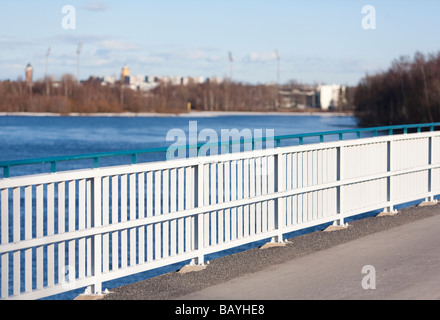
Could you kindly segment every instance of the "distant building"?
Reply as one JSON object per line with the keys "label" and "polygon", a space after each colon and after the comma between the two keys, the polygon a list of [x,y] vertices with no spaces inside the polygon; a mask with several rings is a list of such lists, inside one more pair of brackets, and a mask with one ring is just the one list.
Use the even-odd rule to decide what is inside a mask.
{"label": "distant building", "polygon": [[25,70],[25,76],[26,82],[28,86],[31,86],[33,82],[33,70],[32,66],[28,63]]}
{"label": "distant building", "polygon": [[145,75],[145,82],[148,83],[153,83],[158,82],[158,81],[157,77],[151,75],[147,75],[146,77]]}
{"label": "distant building", "polygon": [[158,83],[153,81],[149,82],[147,77],[145,77],[141,75],[132,75],[134,76],[130,76],[129,83],[129,87],[133,90],[148,91],[153,89],[158,86]]}
{"label": "distant building", "polygon": [[319,85],[320,105],[321,109],[326,110],[333,108],[337,108],[340,103],[345,103],[345,97],[346,87],[341,85]]}
{"label": "distant building", "polygon": [[280,104],[281,108],[297,108],[301,109],[308,108],[314,108],[319,107],[319,93],[313,88],[295,88],[287,90],[279,90]]}
{"label": "distant building", "polygon": [[114,85],[115,83],[116,82],[114,77],[110,76],[105,76],[100,79],[102,85]]}
{"label": "distant building", "polygon": [[214,83],[219,84],[223,83],[223,79],[218,77],[211,77],[206,80],[210,82],[210,83]]}
{"label": "distant building", "polygon": [[144,82],[144,76],[140,75],[132,75],[134,76],[130,76],[129,80],[129,84],[132,85],[137,85]]}
{"label": "distant building", "polygon": [[127,65],[122,68],[121,75],[121,83],[124,84],[130,84],[130,70]]}

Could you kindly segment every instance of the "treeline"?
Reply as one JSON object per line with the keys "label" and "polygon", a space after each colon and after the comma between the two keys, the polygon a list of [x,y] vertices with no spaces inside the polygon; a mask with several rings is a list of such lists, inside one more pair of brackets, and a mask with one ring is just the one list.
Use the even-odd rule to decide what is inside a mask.
{"label": "treeline", "polygon": [[71,75],[64,75],[59,82],[45,81],[36,81],[31,86],[22,80],[0,82],[0,112],[48,112],[65,114],[72,113],[91,113],[152,112],[175,113],[187,112],[189,102],[193,110],[226,111],[272,111],[277,109],[279,105],[278,96],[278,87],[274,85],[250,85],[241,83],[225,81],[221,83],[207,83],[200,84],[192,83],[178,86],[166,84],[162,84],[152,90],[147,92],[131,89],[118,83],[114,85],[102,85],[97,78],[91,78],[78,84],[75,78]]}
{"label": "treeline", "polygon": [[440,120],[440,53],[425,55],[417,52],[412,59],[408,57],[402,57],[394,61],[387,71],[363,78],[357,86],[354,96],[355,114],[359,121],[359,126],[372,126],[436,122]]}

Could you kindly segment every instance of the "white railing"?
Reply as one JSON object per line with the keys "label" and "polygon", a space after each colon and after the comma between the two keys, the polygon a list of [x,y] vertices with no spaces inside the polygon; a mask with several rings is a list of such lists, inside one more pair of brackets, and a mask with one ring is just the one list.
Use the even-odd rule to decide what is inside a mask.
{"label": "white railing", "polygon": [[101,290],[103,282],[183,261],[203,264],[205,255],[261,240],[282,241],[284,233],[332,222],[343,225],[344,218],[378,209],[392,210],[395,205],[419,199],[431,199],[440,192],[440,132],[407,134],[279,148],[151,163],[63,172],[4,179],[0,181],[1,226],[0,259],[1,298],[35,299],[85,287],[98,294]]}

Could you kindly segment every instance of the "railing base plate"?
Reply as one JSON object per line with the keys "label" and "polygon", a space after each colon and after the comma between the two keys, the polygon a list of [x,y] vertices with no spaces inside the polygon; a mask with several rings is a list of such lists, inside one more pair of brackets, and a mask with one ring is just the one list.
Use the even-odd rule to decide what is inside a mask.
{"label": "railing base plate", "polygon": [[428,206],[437,205],[439,203],[436,199],[435,201],[425,201],[419,204],[418,206],[422,207],[424,206]]}
{"label": "railing base plate", "polygon": [[327,228],[323,230],[325,232],[329,232],[343,230],[347,229],[350,226],[347,224],[343,224],[345,225],[331,225],[327,227]]}
{"label": "railing base plate", "polygon": [[206,269],[207,266],[205,265],[187,265],[178,271],[178,273],[183,274],[191,272],[195,272],[200,271]]}

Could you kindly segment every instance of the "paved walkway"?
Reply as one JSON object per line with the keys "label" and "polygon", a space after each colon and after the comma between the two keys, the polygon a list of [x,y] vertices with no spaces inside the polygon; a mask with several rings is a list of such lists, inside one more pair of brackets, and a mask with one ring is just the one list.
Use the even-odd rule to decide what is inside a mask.
{"label": "paved walkway", "polygon": [[179,297],[179,299],[331,299],[440,299],[440,215],[432,217],[371,235],[271,267],[263,271],[240,277],[218,285],[213,286],[197,292]]}
{"label": "paved walkway", "polygon": [[[293,238],[285,247],[262,250],[257,248],[215,259],[202,271],[183,274],[173,272],[118,288],[110,289],[112,293],[105,296],[104,300],[115,300],[206,299],[351,299],[440,299],[440,204],[432,206],[406,208],[394,216],[374,217],[352,221],[349,228],[340,231],[326,232],[319,231]],[[375,289],[363,290],[362,283],[373,273],[362,273],[363,266],[373,266],[375,271]]]}

